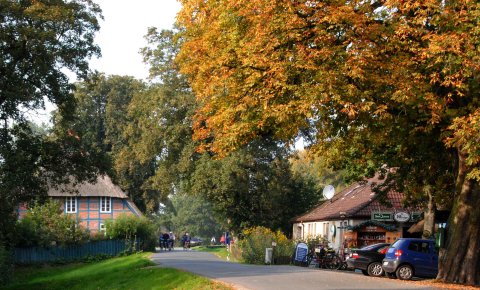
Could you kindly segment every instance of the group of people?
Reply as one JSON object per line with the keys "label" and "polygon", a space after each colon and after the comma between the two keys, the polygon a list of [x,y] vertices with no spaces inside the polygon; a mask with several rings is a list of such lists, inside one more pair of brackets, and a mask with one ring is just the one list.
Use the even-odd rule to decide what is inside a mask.
{"label": "group of people", "polygon": [[[174,234],[170,231],[169,233],[165,232],[160,234],[159,239],[159,244],[160,250],[171,251],[174,247],[176,238]],[[181,241],[182,246],[185,250],[190,248],[190,243],[191,239],[190,234],[186,233],[182,236]]]}
{"label": "group of people", "polygon": [[171,251],[173,249],[175,241],[175,235],[170,231],[171,232],[167,233],[160,234],[159,240],[159,244],[160,250],[165,250],[165,251],[169,250]]}
{"label": "group of people", "polygon": [[[230,245],[231,241],[230,233],[227,231],[228,232],[224,232],[220,238],[220,243],[223,245]],[[215,236],[213,236],[210,241],[212,245],[214,245],[216,244],[216,240]]]}
{"label": "group of people", "polygon": [[[173,248],[175,244],[175,240],[176,238],[172,231],[168,232],[170,233],[165,232],[160,234],[159,239],[159,244],[160,250],[171,251]],[[191,237],[187,231],[181,238],[180,242],[184,250],[188,250],[190,247]],[[231,242],[234,242],[232,241],[231,240],[230,234],[227,230],[227,232],[224,232],[220,239],[220,243],[229,247]],[[212,245],[216,244],[216,241],[215,237],[212,237],[211,242]]]}

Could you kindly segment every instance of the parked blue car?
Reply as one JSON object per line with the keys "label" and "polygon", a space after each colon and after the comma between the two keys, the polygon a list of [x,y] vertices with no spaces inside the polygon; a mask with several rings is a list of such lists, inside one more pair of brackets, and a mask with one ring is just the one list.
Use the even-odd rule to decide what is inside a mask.
{"label": "parked blue car", "polygon": [[389,247],[383,260],[382,267],[388,277],[392,278],[396,277],[402,280],[410,280],[413,276],[420,277],[436,277],[438,270],[438,252],[435,246],[435,241],[431,240],[406,238],[400,238]]}

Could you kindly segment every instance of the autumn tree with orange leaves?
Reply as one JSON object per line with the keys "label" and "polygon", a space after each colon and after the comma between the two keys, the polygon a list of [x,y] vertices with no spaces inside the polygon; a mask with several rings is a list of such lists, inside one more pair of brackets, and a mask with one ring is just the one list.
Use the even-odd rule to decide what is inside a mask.
{"label": "autumn tree with orange leaves", "polygon": [[480,204],[480,149],[477,141],[480,131],[479,86],[480,3],[473,1],[374,1],[308,1],[296,0],[262,1],[258,0],[218,1],[181,0],[183,7],[178,17],[184,42],[177,60],[184,74],[188,76],[199,106],[195,119],[195,138],[203,142],[201,148],[223,156],[256,138],[273,136],[290,144],[300,135],[311,140],[311,150],[328,158],[333,166],[348,168],[360,177],[382,169],[382,165],[399,169],[386,180],[386,185],[407,192],[415,202],[425,205],[429,199],[436,205],[449,206],[451,210],[446,247],[441,253],[438,278],[445,281],[475,285],[480,285],[479,233],[480,212],[474,208]]}

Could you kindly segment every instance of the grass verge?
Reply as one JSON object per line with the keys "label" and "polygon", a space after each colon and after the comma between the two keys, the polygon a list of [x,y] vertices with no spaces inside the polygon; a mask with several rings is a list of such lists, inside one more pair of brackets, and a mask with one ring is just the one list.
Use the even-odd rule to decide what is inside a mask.
{"label": "grass verge", "polygon": [[198,246],[191,249],[198,251],[210,252],[214,254],[222,259],[227,260],[227,257],[228,253],[226,247],[214,247],[202,246]]}
{"label": "grass verge", "polygon": [[57,289],[61,290],[86,289],[216,289],[232,289],[223,284],[212,281],[206,278],[189,273],[167,268],[160,268],[148,267],[155,265],[149,258],[150,253],[142,253],[123,257],[114,258],[96,263],[86,264],[73,264],[61,266],[29,267],[25,267],[17,269],[15,275],[14,283],[6,287],[0,287],[0,289],[12,290],[15,289]]}

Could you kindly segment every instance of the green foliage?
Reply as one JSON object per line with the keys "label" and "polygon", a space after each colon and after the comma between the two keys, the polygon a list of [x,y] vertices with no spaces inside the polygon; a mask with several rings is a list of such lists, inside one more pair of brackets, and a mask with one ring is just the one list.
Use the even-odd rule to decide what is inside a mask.
{"label": "green foliage", "polygon": [[12,253],[6,248],[3,242],[0,242],[0,285],[7,285],[12,277],[13,267],[12,257]]}
{"label": "green foliage", "polygon": [[154,263],[148,258],[151,253],[142,253],[105,260],[97,262],[93,261],[87,264],[73,264],[58,266],[39,267],[39,266],[20,268],[15,273],[15,281],[7,287],[1,286],[1,289],[9,290],[38,289],[50,289],[54,290],[71,289],[79,289],[83,290],[96,289],[205,289],[230,289],[229,287],[211,281],[206,278],[202,277],[183,271],[172,269],[153,267]]}
{"label": "green foliage", "polygon": [[290,240],[288,240],[284,234],[279,231],[274,232],[267,228],[261,227],[254,227],[243,231],[243,236],[239,243],[239,246],[241,250],[241,256],[243,261],[250,264],[264,264],[265,258],[265,248],[272,248],[272,242],[276,242],[276,246],[274,250],[274,257],[291,257],[294,251],[294,243]]}
{"label": "green foliage", "polygon": [[297,240],[296,239],[295,244],[299,243],[303,243],[307,244],[308,248],[311,249],[317,247],[315,246],[321,245],[328,246],[329,241],[328,240],[326,237],[319,235],[316,236],[308,235],[306,238]]}
{"label": "green foliage", "polygon": [[53,200],[51,200],[44,204],[36,204],[28,210],[24,218],[20,219],[16,225],[16,231],[17,237],[16,242],[16,246],[21,247],[28,247],[33,246],[48,247],[52,245],[57,245],[76,244],[85,241],[89,238],[89,232],[80,226],[79,221],[70,215],[65,215],[62,210],[59,203]]}
{"label": "green foliage", "polygon": [[65,132],[54,137],[34,133],[27,120],[28,116],[37,110],[45,108],[45,98],[58,107],[59,114],[66,118],[71,116],[75,103],[71,92],[72,88],[65,73],[68,69],[81,78],[88,72],[88,58],[99,54],[99,47],[94,44],[94,34],[99,28],[97,17],[101,17],[99,6],[92,1],[82,0],[73,1],[1,1],[0,6],[1,23],[0,36],[0,127],[0,217],[0,241],[5,241],[11,246],[16,218],[15,209],[20,203],[31,201],[45,196],[47,185],[57,184],[65,181],[66,176],[73,175],[82,180],[95,177],[97,170],[91,166],[91,157],[79,141]]}
{"label": "green foliage", "polygon": [[111,259],[112,257],[112,255],[104,254],[98,254],[94,255],[90,255],[85,257],[81,259],[82,262],[87,263],[96,263],[104,260]]}
{"label": "green foliage", "polygon": [[97,167],[104,169],[122,189],[128,192],[130,197],[143,212],[146,208],[146,201],[141,185],[152,174],[152,169],[148,166],[138,166],[131,170],[113,170],[113,164],[119,159],[119,154],[127,145],[124,135],[124,130],[131,121],[128,115],[128,107],[135,94],[141,92],[145,87],[144,83],[129,76],[106,76],[99,72],[90,74],[86,80],[75,84],[76,91],[74,95],[77,106],[73,118],[66,119],[56,118],[55,133],[68,131],[75,135],[84,146],[88,148],[89,154],[94,156]]}
{"label": "green foliage", "polygon": [[153,224],[150,220],[145,217],[138,217],[133,215],[121,214],[116,219],[112,220],[105,220],[106,230],[106,234],[109,238],[114,239],[124,239],[127,243],[131,243],[132,248],[134,242],[141,243],[142,250],[154,250],[157,239],[155,234],[155,230]]}
{"label": "green foliage", "polygon": [[208,240],[213,236],[219,237],[222,232],[222,223],[219,218],[215,213],[211,204],[201,196],[192,195],[181,193],[171,195],[169,200],[161,210],[161,213],[157,216],[156,220],[157,229],[162,230],[168,229],[175,233],[179,239],[183,233],[187,232],[192,236],[198,236]]}
{"label": "green foliage", "polygon": [[251,143],[223,159],[215,159],[205,153],[196,164],[196,168],[191,180],[192,187],[191,191],[203,195],[210,201],[216,212],[230,220],[229,228],[237,232],[253,226],[263,226],[273,229],[280,229],[285,232],[291,232],[289,220],[297,215],[303,213],[318,203],[320,199],[319,192],[314,188],[314,184],[306,182],[300,175],[294,175],[290,170],[289,153],[282,145],[267,139],[262,139]]}
{"label": "green foliage", "polygon": [[292,168],[292,172],[296,175],[301,177],[306,182],[313,183],[314,188],[319,192],[319,196],[323,198],[320,194],[326,185],[333,185],[338,193],[340,191],[346,187],[346,173],[342,170],[334,170],[328,166],[328,164],[324,157],[315,156],[308,151],[303,150],[296,153],[290,160]]}
{"label": "green foliage", "polygon": [[212,253],[218,257],[224,259],[222,260],[227,260],[227,257],[229,254],[225,245],[216,245],[214,246],[199,246],[192,248],[193,250],[207,252]]}

